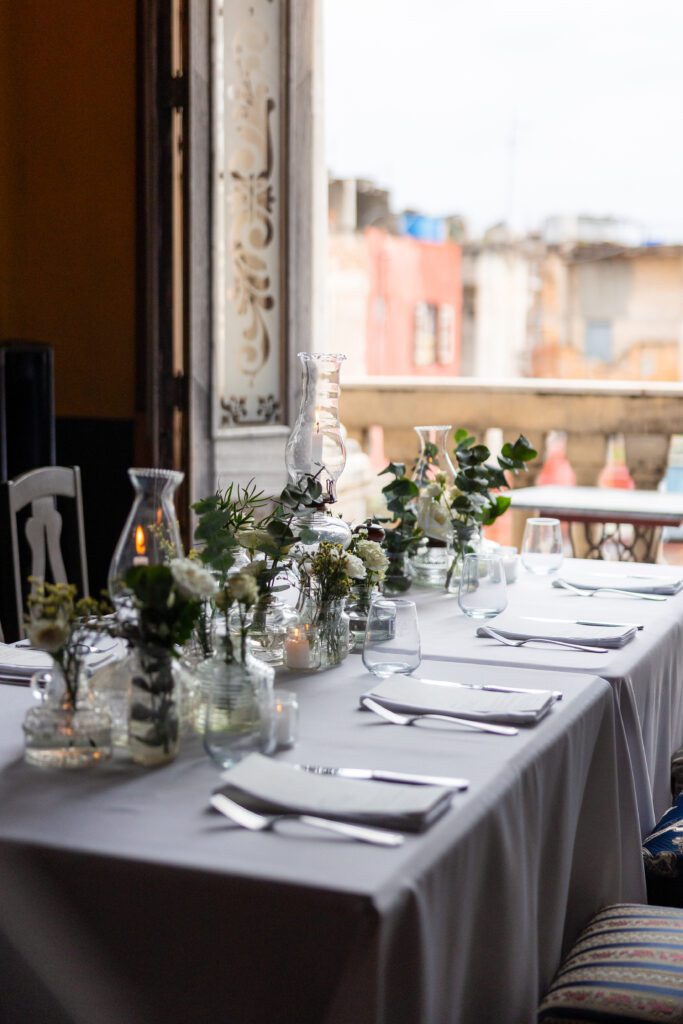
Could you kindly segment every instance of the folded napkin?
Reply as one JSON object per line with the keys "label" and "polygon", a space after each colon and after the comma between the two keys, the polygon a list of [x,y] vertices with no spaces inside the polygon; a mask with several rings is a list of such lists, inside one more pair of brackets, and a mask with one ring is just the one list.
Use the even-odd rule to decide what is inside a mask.
{"label": "folded napkin", "polygon": [[411,831],[423,831],[450,806],[452,790],[443,787],[419,786],[395,783],[389,786],[382,782],[367,781],[361,782],[332,776],[312,774],[298,770],[293,766],[253,753],[221,775],[223,783],[217,790],[248,809],[265,814],[290,813],[314,815],[347,822]]}
{"label": "folded napkin", "polygon": [[628,592],[665,595],[676,595],[683,587],[683,578],[679,578],[636,572],[624,575],[610,572],[596,572],[583,573],[570,576],[566,574],[554,581],[554,586],[560,585],[563,578],[568,583],[582,590],[591,591],[606,588]]}
{"label": "folded napkin", "polygon": [[[505,637],[515,640],[534,638],[563,641],[568,643],[583,644],[600,647],[621,648],[635,637],[637,632],[637,626],[589,626],[577,623],[555,622],[537,622],[532,618],[526,619],[522,616],[502,615],[491,621],[490,628]],[[487,637],[486,626],[480,626],[477,630],[477,636]]]}
{"label": "folded napkin", "polygon": [[[10,645],[0,643],[0,680],[24,681],[28,682],[36,672],[49,670],[54,665],[50,654],[27,647],[26,641],[20,641],[16,644]],[[85,666],[91,672],[124,656],[126,651],[125,644],[119,639],[108,637],[93,638],[88,642],[98,650],[87,653],[84,657]]]}
{"label": "folded napkin", "polygon": [[505,693],[472,689],[455,682],[425,681],[398,674],[385,680],[363,695],[369,697],[393,711],[409,713],[448,713],[464,718],[507,724],[534,724],[546,715],[556,699],[551,691],[539,690],[537,694]]}

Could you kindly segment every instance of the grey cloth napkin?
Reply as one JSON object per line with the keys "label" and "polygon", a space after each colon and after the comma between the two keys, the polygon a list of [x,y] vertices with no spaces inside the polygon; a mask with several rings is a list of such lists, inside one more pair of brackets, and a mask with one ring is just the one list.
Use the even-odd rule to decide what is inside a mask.
{"label": "grey cloth napkin", "polygon": [[409,831],[422,831],[449,808],[453,791],[443,787],[419,786],[368,781],[362,782],[301,771],[290,765],[254,753],[223,773],[221,786],[216,790],[251,810],[266,814],[289,813],[316,815],[342,821]]}
{"label": "grey cloth napkin", "polygon": [[[16,644],[0,644],[0,680],[23,681],[28,683],[35,672],[51,670],[53,663],[51,656],[45,652],[33,649],[27,646],[25,641],[20,641]],[[91,643],[97,650],[85,654],[84,661],[86,667],[91,673],[110,662],[121,659],[126,653],[125,643],[120,639],[106,637],[92,639]]]}
{"label": "grey cloth napkin", "polygon": [[539,690],[537,694],[504,693],[467,688],[448,681],[422,680],[403,675],[398,675],[384,680],[364,695],[369,697],[393,711],[409,713],[446,713],[469,719],[516,725],[532,725],[544,717],[557,699],[551,691]]}
{"label": "grey cloth napkin", "polygon": [[[556,640],[569,643],[584,644],[610,648],[621,648],[636,636],[638,629],[634,626],[588,626],[577,623],[551,622],[542,623],[524,619],[524,617],[505,614],[490,620],[490,628],[505,637],[516,640],[534,638]],[[480,626],[477,630],[477,636],[486,637],[486,626]]]}
{"label": "grey cloth napkin", "polygon": [[669,596],[677,594],[683,587],[683,578],[672,578],[644,573],[640,574],[636,573],[625,575],[607,572],[601,573],[600,572],[560,577],[558,581],[564,579],[573,586],[583,590],[590,591],[606,588],[628,592],[665,595]]}

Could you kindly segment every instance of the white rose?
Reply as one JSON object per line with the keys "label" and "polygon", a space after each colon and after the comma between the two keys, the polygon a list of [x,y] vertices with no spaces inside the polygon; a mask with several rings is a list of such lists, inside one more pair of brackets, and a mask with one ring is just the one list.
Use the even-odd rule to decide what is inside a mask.
{"label": "white rose", "polygon": [[227,584],[228,593],[231,599],[248,607],[256,603],[259,596],[258,587],[253,575],[246,573],[239,573],[230,577]]}
{"label": "white rose", "polygon": [[427,537],[442,541],[447,541],[451,532],[451,519],[448,509],[441,503],[429,497],[421,496],[418,501],[416,513],[419,526]]}
{"label": "white rose", "polygon": [[439,483],[433,482],[424,487],[421,492],[421,497],[438,498],[441,496],[443,490]]}
{"label": "white rose", "polygon": [[217,589],[217,584],[211,572],[195,561],[187,558],[181,559],[177,558],[170,561],[170,566],[174,581],[179,592],[186,598],[190,600],[204,600],[213,596]]}
{"label": "white rose", "polygon": [[367,570],[376,573],[385,572],[389,564],[388,558],[382,548],[377,542],[368,540],[359,540],[355,546],[355,552],[361,559],[365,565]]}
{"label": "white rose", "polygon": [[361,580],[366,578],[366,568],[361,558],[349,552],[345,552],[343,562],[345,571],[348,577],[352,579]]}
{"label": "white rose", "polygon": [[64,647],[69,638],[69,630],[68,623],[63,618],[53,619],[37,618],[30,621],[28,628],[28,637],[33,648],[52,654]]}

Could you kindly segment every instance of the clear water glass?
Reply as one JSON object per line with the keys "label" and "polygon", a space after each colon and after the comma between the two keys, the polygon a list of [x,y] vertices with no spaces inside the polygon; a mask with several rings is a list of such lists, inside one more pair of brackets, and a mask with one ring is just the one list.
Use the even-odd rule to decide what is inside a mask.
{"label": "clear water glass", "polygon": [[538,575],[546,575],[557,571],[563,562],[563,541],[560,520],[555,518],[539,518],[529,518],[526,523],[523,538],[521,558],[522,563],[527,570]]}
{"label": "clear water glass", "polygon": [[505,569],[502,559],[495,554],[477,553],[465,554],[461,574],[458,600],[461,609],[467,616],[477,619],[488,619],[497,615],[507,607],[507,594]]}
{"label": "clear water glass", "polygon": [[410,674],[420,665],[421,659],[419,630],[415,602],[404,598],[393,598],[377,595],[372,600],[369,612],[362,656],[366,669],[381,678],[386,678],[394,674]]}

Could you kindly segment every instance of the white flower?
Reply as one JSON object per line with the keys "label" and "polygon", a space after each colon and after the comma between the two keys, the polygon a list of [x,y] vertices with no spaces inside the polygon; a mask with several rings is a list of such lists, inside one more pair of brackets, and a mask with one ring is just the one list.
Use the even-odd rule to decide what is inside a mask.
{"label": "white flower", "polygon": [[418,500],[416,512],[419,525],[427,537],[442,541],[447,541],[452,531],[451,518],[448,509],[440,502],[431,497],[421,495]]}
{"label": "white flower", "polygon": [[384,573],[389,565],[388,559],[385,553],[381,547],[377,542],[363,539],[356,542],[355,547],[355,552],[365,565],[367,570],[374,573]]}
{"label": "white flower", "polygon": [[439,498],[443,491],[443,489],[438,482],[432,482],[424,487],[421,491],[421,497]]}
{"label": "white flower", "polygon": [[235,532],[235,537],[240,545],[252,553],[255,549],[265,544],[266,545],[274,543],[271,535],[267,530],[252,528],[244,528]]}
{"label": "white flower", "polygon": [[230,577],[227,584],[228,593],[232,600],[249,607],[257,602],[259,594],[258,586],[252,574],[241,572]]}
{"label": "white flower", "polygon": [[360,557],[346,551],[343,556],[344,560],[344,570],[349,578],[357,580],[361,580],[366,578],[366,568]]}
{"label": "white flower", "polygon": [[31,619],[28,628],[28,637],[33,648],[53,654],[65,646],[69,638],[69,627],[67,621],[61,617],[56,619],[42,618]]}
{"label": "white flower", "polygon": [[195,561],[188,558],[176,558],[171,560],[170,566],[174,581],[180,594],[190,600],[203,600],[212,597],[217,589],[216,581],[209,571]]}

